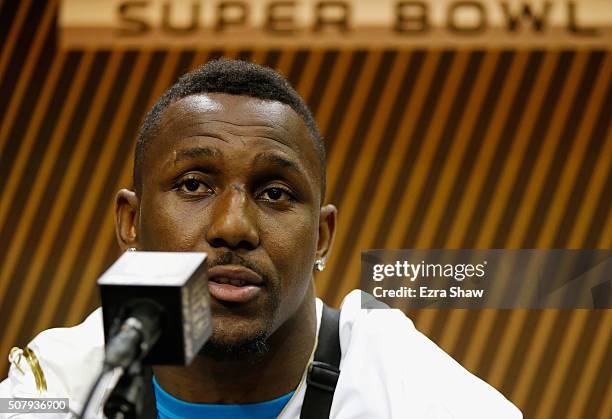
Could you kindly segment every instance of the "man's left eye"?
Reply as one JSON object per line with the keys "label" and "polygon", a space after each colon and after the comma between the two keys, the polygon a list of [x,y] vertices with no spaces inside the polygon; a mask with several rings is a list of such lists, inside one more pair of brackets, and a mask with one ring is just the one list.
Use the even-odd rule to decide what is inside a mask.
{"label": "man's left eye", "polygon": [[271,187],[264,190],[261,196],[264,200],[274,201],[285,200],[291,200],[292,198],[290,194],[282,188],[276,187]]}

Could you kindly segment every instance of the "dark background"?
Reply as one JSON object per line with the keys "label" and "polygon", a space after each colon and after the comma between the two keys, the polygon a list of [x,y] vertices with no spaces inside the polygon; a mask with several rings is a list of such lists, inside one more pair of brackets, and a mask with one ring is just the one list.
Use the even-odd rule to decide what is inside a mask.
{"label": "dark background", "polygon": [[[161,92],[180,75],[208,59],[222,56],[243,58],[271,66],[284,73],[310,104],[327,142],[329,157],[328,200],[340,208],[339,235],[327,270],[316,278],[318,295],[336,306],[347,292],[359,286],[359,251],[372,248],[610,248],[612,244],[612,52],[595,50],[473,49],[382,50],[326,49],[59,51],[56,47],[56,1],[0,1],[0,356],[5,357],[12,346],[22,346],[45,328],[76,324],[99,304],[95,278],[118,256],[113,227],[113,197],[118,188],[130,185],[133,141],[141,118]],[[470,370],[500,390],[529,417],[593,418],[612,411],[612,314],[610,310],[414,310],[408,313],[418,328]],[[0,378],[6,375],[8,362],[0,363]]]}

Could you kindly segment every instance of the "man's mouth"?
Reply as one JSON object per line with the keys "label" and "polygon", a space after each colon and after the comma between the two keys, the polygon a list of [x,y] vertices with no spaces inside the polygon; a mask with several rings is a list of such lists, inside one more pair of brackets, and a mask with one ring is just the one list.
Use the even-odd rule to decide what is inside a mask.
{"label": "man's mouth", "polygon": [[263,278],[258,274],[252,270],[239,265],[218,265],[209,269],[209,291],[212,297],[221,301],[241,303],[247,302],[256,298],[262,290],[264,282]]}

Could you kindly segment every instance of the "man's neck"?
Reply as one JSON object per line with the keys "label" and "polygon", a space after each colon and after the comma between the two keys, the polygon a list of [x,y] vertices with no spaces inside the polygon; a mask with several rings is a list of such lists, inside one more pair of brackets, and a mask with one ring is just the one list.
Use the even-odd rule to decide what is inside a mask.
{"label": "man's neck", "polygon": [[217,403],[228,404],[253,403],[275,399],[296,389],[300,382],[314,348],[316,332],[316,309],[313,289],[310,290],[296,314],[278,329],[267,341],[268,350],[259,360],[219,361],[206,356],[198,356],[189,367],[154,367],[154,373],[158,382],[163,389],[180,400],[196,403]]}

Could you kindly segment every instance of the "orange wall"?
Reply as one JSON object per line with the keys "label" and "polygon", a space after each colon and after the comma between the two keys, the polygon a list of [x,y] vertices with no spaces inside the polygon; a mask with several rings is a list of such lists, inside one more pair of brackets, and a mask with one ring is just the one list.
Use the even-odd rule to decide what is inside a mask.
{"label": "orange wall", "polygon": [[[340,208],[339,236],[327,270],[317,278],[317,294],[336,305],[349,290],[358,286],[360,250],[371,248],[610,248],[612,244],[612,52],[591,50],[250,50],[94,51],[63,52],[56,50],[55,3],[44,6],[39,2],[0,2],[0,357],[4,358],[12,346],[24,346],[34,335],[47,327],[76,324],[99,303],[94,279],[119,255],[113,232],[113,196],[117,189],[130,183],[133,140],[143,114],[177,76],[215,56],[240,57],[275,67],[287,76],[312,107],[328,145],[329,162],[328,199]],[[500,390],[524,411],[526,417],[596,417],[611,409],[611,310],[414,310],[409,313],[419,328],[468,368]],[[8,363],[0,363],[0,378],[6,375]]]}

